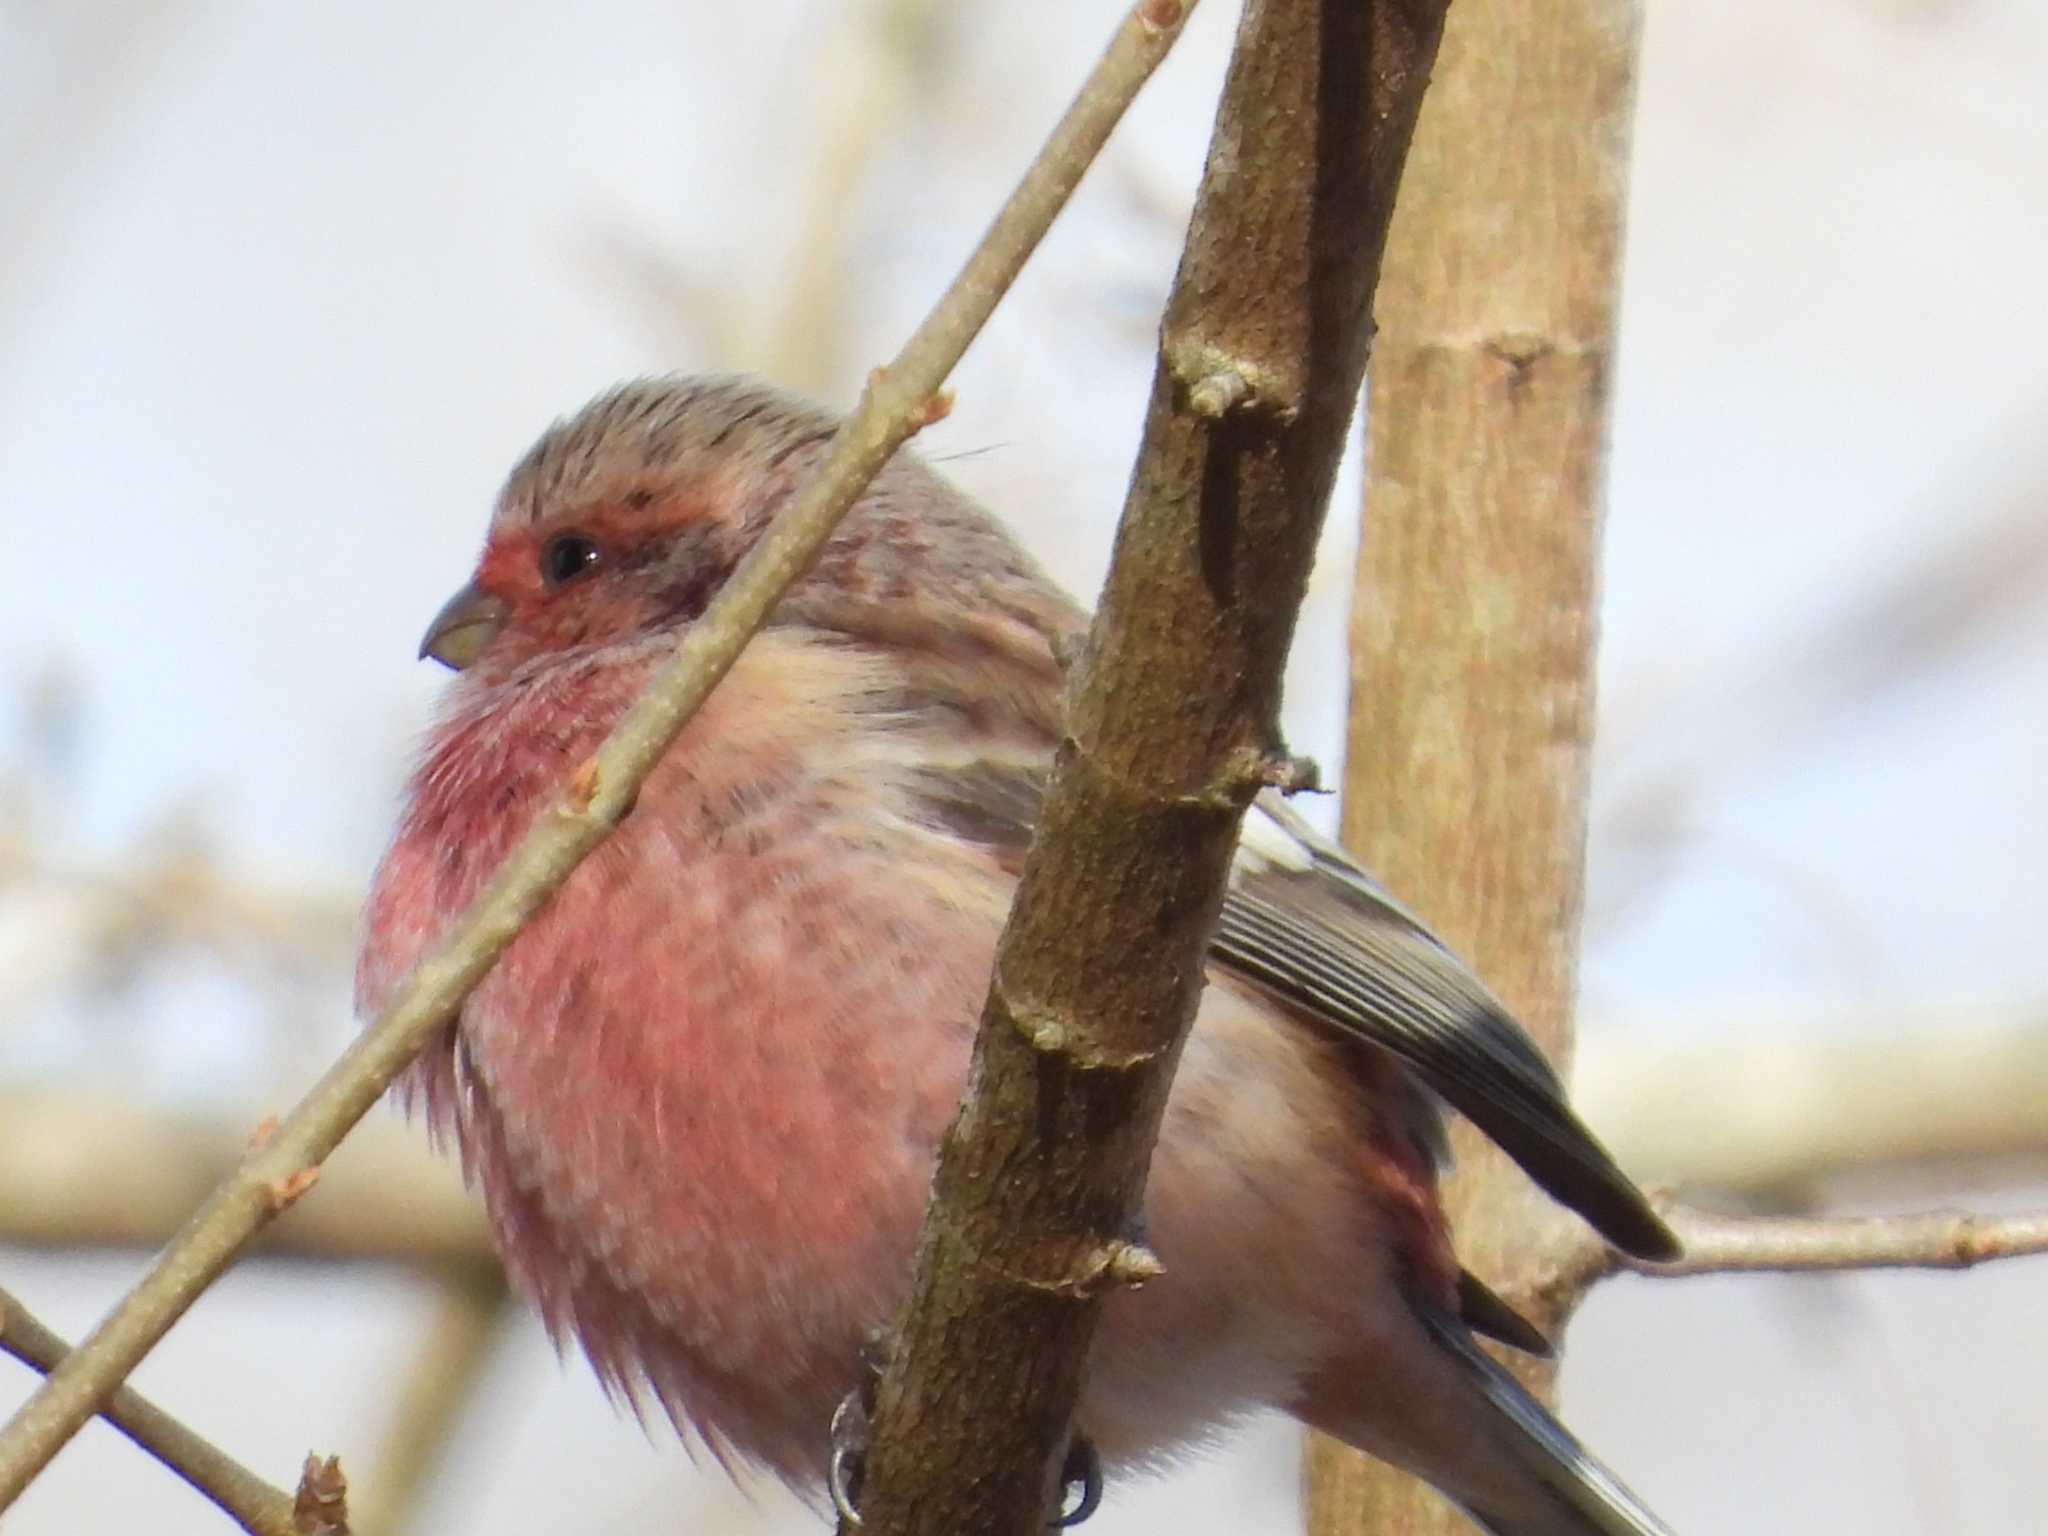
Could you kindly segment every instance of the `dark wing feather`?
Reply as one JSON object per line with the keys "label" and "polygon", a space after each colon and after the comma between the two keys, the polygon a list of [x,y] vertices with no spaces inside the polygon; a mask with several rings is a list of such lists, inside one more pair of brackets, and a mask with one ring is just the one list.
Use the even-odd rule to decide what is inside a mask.
{"label": "dark wing feather", "polygon": [[[1580,1213],[1619,1249],[1650,1260],[1676,1257],[1678,1240],[1566,1103],[1564,1088],[1540,1051],[1472,972],[1363,870],[1319,836],[1273,795],[1253,807],[1211,952],[1218,961],[1271,992],[1313,1022],[1383,1049],[1407,1062],[1428,1089],[1465,1114],[1557,1200]],[[994,751],[977,760],[946,765],[913,777],[910,786],[928,822],[988,847],[1011,869],[1020,868],[1043,791],[1043,759]],[[1431,1152],[1440,1146],[1434,1110],[1418,1090],[1408,1129]]]}
{"label": "dark wing feather", "polygon": [[1446,1315],[1429,1298],[1414,1296],[1410,1302],[1427,1331],[1474,1388],[1502,1431],[1497,1442],[1542,1491],[1545,1508],[1525,1509],[1505,1515],[1480,1507],[1467,1507],[1477,1525],[1496,1536],[1553,1536],[1566,1530],[1584,1536],[1673,1536],[1672,1532],[1611,1471],[1599,1462],[1505,1369],[1482,1349],[1459,1320]]}
{"label": "dark wing feather", "polygon": [[1676,1237],[1567,1104],[1564,1087],[1540,1051],[1472,972],[1361,869],[1269,796],[1249,814],[1268,818],[1287,844],[1247,834],[1238,879],[1225,905],[1213,949],[1218,958],[1320,1021],[1390,1051],[1413,1066],[1425,1083],[1502,1147],[1552,1196],[1584,1216],[1617,1248],[1646,1259],[1670,1259],[1680,1251]]}
{"label": "dark wing feather", "polygon": [[1472,1330],[1518,1350],[1543,1358],[1550,1358],[1554,1353],[1551,1343],[1537,1328],[1470,1272],[1461,1269],[1457,1289],[1458,1317]]}

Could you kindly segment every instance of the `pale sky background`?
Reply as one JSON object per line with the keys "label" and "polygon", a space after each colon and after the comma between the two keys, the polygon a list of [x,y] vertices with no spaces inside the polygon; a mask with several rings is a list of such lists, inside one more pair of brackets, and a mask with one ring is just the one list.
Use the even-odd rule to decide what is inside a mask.
{"label": "pale sky background", "polygon": [[[467,573],[497,480],[542,425],[623,376],[671,369],[765,367],[836,402],[909,331],[1058,110],[1118,14],[1105,0],[943,5],[900,77],[869,26],[889,6],[804,0],[288,5],[233,0],[0,0],[0,514],[15,561],[0,612],[0,781],[27,787],[36,848],[68,864],[119,863],[178,823],[238,878],[357,899],[440,673],[411,659],[423,623]],[[1913,1006],[1982,1006],[1986,1020],[2048,995],[2038,882],[2048,851],[2039,775],[2048,746],[2048,11],[2035,0],[1651,0],[1637,122],[1608,530],[1585,1038],[1742,1039],[1758,1012],[1882,1034]],[[1684,1535],[2044,1531],[2038,1463],[2048,1423],[2048,1310],[2040,1260],[1967,1276],[1611,1285],[1574,1327],[1564,1403],[1573,1426]],[[1077,592],[1098,583],[1145,398],[1152,342],[1235,13],[1220,0],[1205,9],[957,380],[957,410],[921,447],[1008,517]],[[9,983],[62,936],[32,892],[0,883],[0,1083],[130,1092],[239,1113],[285,1100],[349,1028],[339,972],[294,983],[295,1035],[275,1043],[276,992],[190,959],[147,967],[138,986],[15,1006]],[[141,1382],[281,1482],[316,1445],[363,1471],[427,1293],[393,1273],[266,1265],[239,1271],[150,1360]],[[523,1320],[495,1361],[420,1532],[821,1530],[773,1486],[745,1495],[610,1413],[579,1361],[563,1367]],[[1270,1424],[1171,1481],[1114,1489],[1100,1532],[1292,1530],[1293,1434]],[[218,1532],[221,1518],[104,1430],[95,1428],[8,1517],[9,1536],[116,1529]],[[1341,738],[1342,627],[1357,481],[1346,478],[1291,677],[1294,744],[1334,767]],[[137,1261],[0,1249],[0,1281],[75,1336],[118,1294]],[[807,227],[827,218],[841,300],[797,338],[778,336]],[[26,1374],[0,1362],[0,1405],[26,1391]]]}

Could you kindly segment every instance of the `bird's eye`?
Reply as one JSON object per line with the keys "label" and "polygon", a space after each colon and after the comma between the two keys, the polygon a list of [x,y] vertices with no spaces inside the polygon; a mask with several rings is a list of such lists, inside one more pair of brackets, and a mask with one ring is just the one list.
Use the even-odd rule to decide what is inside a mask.
{"label": "bird's eye", "polygon": [[601,550],[597,543],[586,536],[575,533],[565,533],[548,541],[540,553],[540,568],[543,579],[550,588],[560,587],[580,577],[595,568],[601,560]]}

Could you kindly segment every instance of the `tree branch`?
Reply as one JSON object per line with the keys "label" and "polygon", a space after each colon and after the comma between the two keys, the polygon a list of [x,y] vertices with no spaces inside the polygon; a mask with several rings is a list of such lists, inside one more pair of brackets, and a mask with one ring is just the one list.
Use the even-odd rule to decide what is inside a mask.
{"label": "tree branch", "polygon": [[1728,1216],[1660,1196],[1655,1204],[1684,1244],[1683,1257],[1670,1264],[1652,1264],[1617,1253],[1584,1228],[1532,1260],[1523,1293],[1530,1320],[1548,1334],[1560,1331],[1593,1288],[1617,1274],[1636,1274],[1658,1280],[1734,1274],[1810,1274],[1891,1269],[1959,1270],[2002,1259],[2048,1254],[2048,1212],[1995,1215],[1957,1211],[1871,1216],[1774,1217]]}
{"label": "tree branch", "polygon": [[1067,733],[997,960],[962,1108],[944,1140],[898,1345],[880,1387],[861,1500],[867,1536],[1043,1532],[1102,1297],[1158,1273],[1158,1261],[1134,1240],[1143,1185],[1180,1042],[1192,1018],[1243,809],[1259,787],[1286,775],[1277,725],[1281,673],[1369,343],[1370,305],[1394,194],[1441,23],[1442,4],[1255,0],[1246,8],[1179,274],[1166,311],[1150,409],[1102,603],[1071,681]]}
{"label": "tree branch", "polygon": [[640,699],[501,867],[482,894],[410,976],[392,1005],[351,1045],[286,1119],[205,1202],[132,1290],[0,1431],[0,1511],[4,1511],[190,1305],[278,1212],[304,1191],[312,1172],[456,1010],[529,918],[632,806],[640,784],[866,485],[903,442],[946,409],[937,391],[1043,236],[1136,92],[1178,35],[1183,9],[1178,0],[1140,0],[953,283],[891,364],[871,375],[854,412],[835,435],[824,466],[749,553]]}
{"label": "tree branch", "polygon": [[[265,1481],[137,1392],[124,1386],[114,1391],[101,1410],[102,1415],[134,1443],[174,1472],[253,1536],[308,1536],[296,1520],[293,1497]],[[71,1353],[68,1345],[25,1310],[13,1296],[0,1289],[0,1350],[47,1375]]]}
{"label": "tree branch", "polygon": [[[1350,847],[1470,961],[1556,1061],[1567,1059],[1583,881],[1601,484],[1635,26],[1631,0],[1578,0],[1535,8],[1505,0],[1460,0],[1453,8],[1389,249],[1370,393],[1365,508],[1354,606],[1344,829]],[[1462,1260],[1512,1303],[1522,1302],[1531,1258],[1573,1240],[1577,1223],[1537,1195],[1494,1148],[1461,1124],[1445,1195]],[[1417,1480],[1320,1440],[1310,1451],[1309,1528],[1320,1536],[1465,1536],[1470,1522]]]}
{"label": "tree branch", "polygon": [[1669,1202],[1659,1204],[1686,1246],[1684,1256],[1674,1264],[1654,1265],[1611,1254],[1610,1272],[1628,1271],[1658,1277],[1767,1272],[1798,1273],[1899,1268],[1957,1270],[2000,1259],[2048,1253],[2048,1212],[1996,1215],[1949,1210],[1922,1213],[1858,1217],[1744,1217],[1719,1214]]}

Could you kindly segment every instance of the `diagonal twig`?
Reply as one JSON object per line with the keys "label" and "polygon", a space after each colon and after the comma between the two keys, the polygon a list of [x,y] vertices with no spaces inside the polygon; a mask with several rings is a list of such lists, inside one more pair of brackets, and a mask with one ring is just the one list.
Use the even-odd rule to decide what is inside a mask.
{"label": "diagonal twig", "polygon": [[[112,1393],[101,1410],[104,1418],[214,1504],[252,1536],[305,1536],[295,1519],[293,1497],[260,1477],[130,1387],[121,1386]],[[69,1346],[28,1312],[8,1293],[0,1290],[0,1350],[47,1375],[71,1353]]]}
{"label": "diagonal twig", "polygon": [[944,412],[937,391],[1050,226],[1137,91],[1177,37],[1184,17],[1179,0],[1139,0],[954,281],[893,362],[871,375],[856,409],[834,437],[823,467],[749,553],[630,712],[503,864],[483,893],[409,977],[395,1002],[350,1046],[278,1128],[217,1188],[129,1293],[0,1431],[0,1512],[10,1504],[173,1324],[278,1212],[307,1188],[313,1171],[456,1010],[529,918],[631,808],[637,789],[796,576],[802,572],[871,478],[915,431]]}

